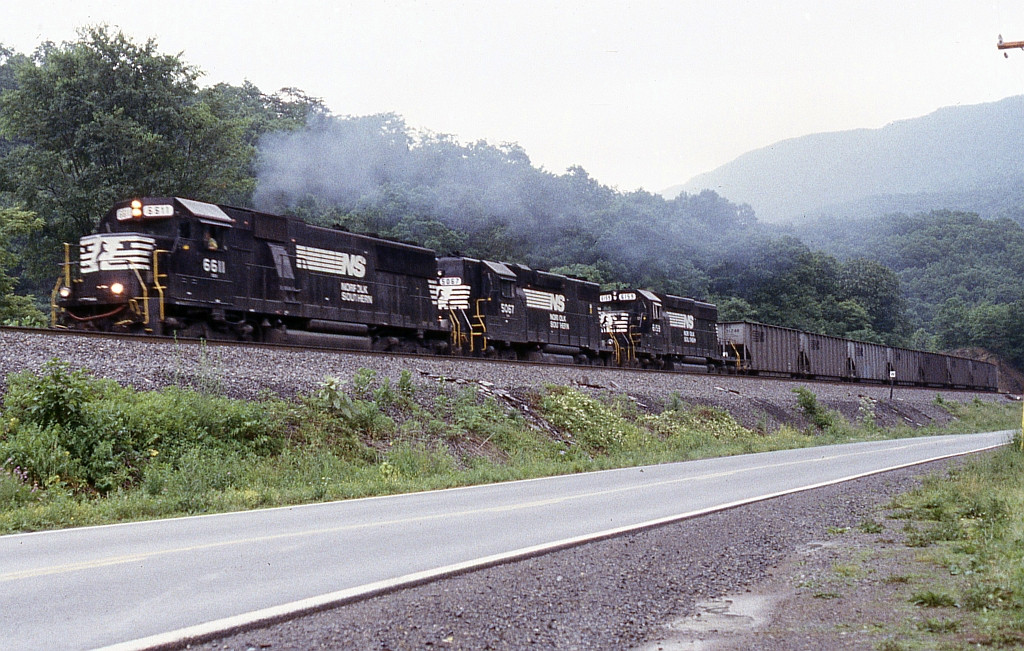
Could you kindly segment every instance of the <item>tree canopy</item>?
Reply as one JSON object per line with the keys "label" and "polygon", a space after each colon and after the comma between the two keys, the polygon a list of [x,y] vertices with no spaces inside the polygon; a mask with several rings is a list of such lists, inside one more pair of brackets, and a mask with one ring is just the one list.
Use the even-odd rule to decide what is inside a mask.
{"label": "tree canopy", "polygon": [[[73,241],[93,228],[98,219],[114,201],[131,196],[184,195],[216,202],[247,202],[255,185],[251,170],[260,129],[282,129],[289,121],[304,122],[306,101],[264,96],[249,85],[237,89],[222,85],[201,91],[196,84],[201,72],[175,55],[161,54],[152,38],[141,45],[106,27],[84,29],[77,41],[61,45],[45,44],[32,57],[18,56],[5,49],[0,81],[0,136],[7,142],[0,185],[10,199],[33,211],[44,221],[33,258],[48,266],[61,241]],[[48,270],[36,269],[41,276]]]}
{"label": "tree canopy", "polygon": [[28,56],[0,46],[0,302],[0,315],[21,314],[29,292],[43,305],[63,243],[87,234],[114,201],[136,195],[174,195],[290,213],[312,222],[418,243],[440,252],[522,263],[586,278],[610,287],[639,287],[717,302],[723,319],[745,318],[872,341],[938,346],[991,345],[1024,363],[1024,336],[1016,326],[1024,307],[1024,292],[1015,281],[1024,259],[1024,230],[1008,220],[985,221],[972,214],[947,211],[915,216],[896,215],[852,224],[824,221],[795,230],[760,223],[749,206],[736,204],[710,191],[668,199],[643,190],[623,192],[600,183],[577,164],[560,173],[535,166],[517,143],[460,142],[452,136],[414,129],[393,113],[357,117],[332,114],[320,100],[292,87],[268,95],[252,84],[200,86],[201,71],[178,56],[161,53],[153,39],[140,43],[107,27],[92,27],[68,44],[46,44]]}

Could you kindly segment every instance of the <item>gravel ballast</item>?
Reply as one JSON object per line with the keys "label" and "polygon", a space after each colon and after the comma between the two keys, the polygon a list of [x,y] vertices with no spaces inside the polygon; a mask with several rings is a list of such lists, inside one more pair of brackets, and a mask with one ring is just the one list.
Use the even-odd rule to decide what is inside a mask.
{"label": "gravel ballast", "polygon": [[[896,387],[891,401],[888,386],[840,383],[816,383],[718,375],[661,373],[591,367],[522,365],[450,358],[435,359],[387,355],[162,341],[130,340],[0,329],[0,384],[10,373],[28,369],[36,370],[50,359],[62,359],[102,377],[147,390],[170,385],[202,386],[237,398],[254,399],[267,392],[287,397],[314,391],[328,375],[348,380],[361,368],[371,369],[395,382],[403,371],[410,371],[418,384],[431,384],[442,380],[478,382],[500,391],[536,390],[547,384],[574,386],[589,392],[627,394],[643,406],[658,408],[673,393],[687,403],[724,408],[745,426],[772,432],[779,424],[806,426],[792,389],[803,385],[811,389],[822,404],[855,421],[865,407],[873,411],[877,424],[886,427],[901,423],[913,425],[948,422],[950,414],[936,402],[937,389]],[[944,400],[1006,400],[1001,394],[959,391],[941,391]]]}

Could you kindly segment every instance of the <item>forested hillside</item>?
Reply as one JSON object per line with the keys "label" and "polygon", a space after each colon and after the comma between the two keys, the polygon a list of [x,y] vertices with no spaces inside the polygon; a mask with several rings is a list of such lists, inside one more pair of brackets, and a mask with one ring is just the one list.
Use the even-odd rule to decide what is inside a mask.
{"label": "forested hillside", "polygon": [[[911,321],[920,331],[915,343],[948,349],[973,346],[986,348],[1002,356],[1019,368],[1024,368],[1024,257],[1024,228],[1010,219],[986,220],[971,212],[935,211],[910,216],[898,214],[854,222],[832,220],[802,227],[800,233],[803,240],[841,257],[869,256],[896,272],[906,297]],[[935,336],[931,342],[925,333]]]}
{"label": "forested hillside", "polygon": [[[450,136],[413,129],[399,115],[345,116],[295,88],[268,93],[250,84],[199,86],[200,71],[177,56],[162,54],[153,40],[140,44],[105,27],[85,31],[76,42],[45,46],[29,56],[0,47],[0,322],[40,322],[49,291],[63,244],[88,233],[113,201],[132,196],[181,196],[293,214],[312,222],[424,244],[440,252],[518,262],[594,280],[608,287],[641,287],[718,302],[724,319],[747,318],[826,333],[892,343],[961,344],[937,318],[956,308],[937,292],[921,292],[918,286],[944,282],[925,266],[918,275],[869,246],[834,247],[816,231],[794,232],[760,222],[752,209],[709,191],[667,199],[647,192],[622,193],[600,183],[578,165],[559,173],[534,166],[525,150],[513,143],[460,142]],[[959,296],[965,310],[975,310],[1006,298],[987,271],[976,294]]]}
{"label": "forested hillside", "polygon": [[1011,216],[1019,220],[1024,214],[1024,159],[1019,155],[1024,145],[1024,95],[986,104],[946,107],[922,117],[894,122],[881,128],[813,134],[782,141],[745,154],[727,164],[688,181],[678,188],[694,192],[708,187],[733,200],[751,204],[763,221],[799,221],[825,215],[863,217],[901,211],[911,213],[945,208],[967,210],[989,217]]}

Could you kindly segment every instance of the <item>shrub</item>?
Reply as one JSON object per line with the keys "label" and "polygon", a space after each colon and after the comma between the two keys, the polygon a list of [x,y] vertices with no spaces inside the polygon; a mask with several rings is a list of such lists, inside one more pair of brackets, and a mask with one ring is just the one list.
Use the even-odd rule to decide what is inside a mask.
{"label": "shrub", "polygon": [[601,453],[630,448],[639,447],[644,437],[638,427],[622,418],[615,410],[588,396],[574,389],[558,386],[549,386],[541,401],[541,407],[548,421],[556,427],[570,433],[573,441],[587,451]]}
{"label": "shrub", "polygon": [[42,486],[65,485],[75,489],[106,493],[139,482],[146,464],[158,454],[171,461],[195,445],[228,452],[244,450],[261,454],[281,449],[279,410],[271,402],[267,410],[264,404],[245,402],[173,387],[159,392],[139,392],[121,387],[112,381],[91,379],[84,371],[71,371],[65,362],[50,362],[39,373],[27,372],[13,376],[5,401],[5,435],[0,441],[0,458],[9,458]]}
{"label": "shrub", "polygon": [[10,376],[8,389],[4,399],[4,406],[7,417],[45,427],[56,425],[67,428],[79,426],[82,422],[83,409],[93,390],[93,382],[83,369],[71,370],[68,363],[57,360],[52,360],[43,365],[40,373],[25,371]]}
{"label": "shrub", "polygon": [[64,430],[58,425],[41,426],[32,422],[21,424],[8,434],[6,440],[0,442],[0,456],[8,460],[8,464],[22,469],[27,479],[46,487],[68,483],[77,484],[84,483],[84,472],[79,460],[72,457],[70,453],[62,444]]}
{"label": "shrub", "polygon": [[834,416],[818,402],[815,394],[805,387],[797,387],[791,390],[797,395],[797,404],[803,412],[818,430],[824,430],[833,426],[835,422]]}

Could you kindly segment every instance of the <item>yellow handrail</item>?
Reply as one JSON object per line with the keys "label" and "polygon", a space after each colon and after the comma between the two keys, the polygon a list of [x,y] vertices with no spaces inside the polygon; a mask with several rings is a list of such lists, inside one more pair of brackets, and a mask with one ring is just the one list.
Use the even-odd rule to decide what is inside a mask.
{"label": "yellow handrail", "polygon": [[734,342],[730,342],[730,345],[736,355],[736,366],[737,370],[741,370],[741,362],[740,355],[739,351]]}
{"label": "yellow handrail", "polygon": [[485,315],[481,313],[481,308],[480,306],[482,302],[489,302],[491,298],[481,298],[476,300],[476,312],[473,316],[477,324],[469,323],[470,327],[470,351],[475,352],[474,340],[477,336],[482,339],[481,351],[485,351],[487,346],[486,328]]}
{"label": "yellow handrail", "polygon": [[50,303],[51,311],[51,327],[57,327],[57,314],[60,309],[56,302],[56,298],[60,288],[63,284],[61,276],[58,276],[51,294],[51,299]]}
{"label": "yellow handrail", "polygon": [[153,253],[153,276],[154,288],[158,293],[158,300],[159,316],[161,324],[165,319],[165,302],[163,290],[167,288],[159,283],[161,275],[166,276],[165,274],[160,274],[158,270],[158,254],[163,253],[169,253],[169,251],[157,249]]}
{"label": "yellow handrail", "polygon": [[64,243],[64,273],[65,281],[66,285],[70,288],[71,284],[70,273],[70,243]]}
{"label": "yellow handrail", "polygon": [[132,268],[139,282],[142,293],[144,323],[146,326],[150,326],[150,316],[148,300],[148,288],[137,268],[133,266]]}
{"label": "yellow handrail", "polygon": [[64,261],[62,264],[62,274],[58,276],[51,294],[51,299],[50,303],[51,309],[51,327],[57,327],[57,315],[60,309],[56,302],[57,295],[62,284],[70,288],[71,287],[70,270],[70,243],[64,243]]}

